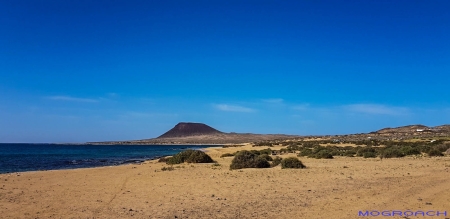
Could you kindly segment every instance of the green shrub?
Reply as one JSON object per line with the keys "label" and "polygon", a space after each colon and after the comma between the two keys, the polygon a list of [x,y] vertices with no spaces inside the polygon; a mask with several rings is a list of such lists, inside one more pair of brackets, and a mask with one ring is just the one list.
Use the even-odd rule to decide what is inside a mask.
{"label": "green shrub", "polygon": [[163,171],[173,171],[174,169],[175,168],[171,166],[169,167],[164,167],[160,169]]}
{"label": "green shrub", "polygon": [[329,153],[333,156],[342,156],[344,153],[344,151],[334,146],[335,147],[329,147],[328,149]]}
{"label": "green shrub", "polygon": [[313,154],[312,149],[307,148],[303,148],[298,155],[299,156],[311,156],[309,155]]}
{"label": "green shrub", "polygon": [[265,159],[260,157],[256,154],[249,151],[243,150],[245,151],[241,151],[235,155],[231,163],[230,168],[231,169],[253,168],[266,168],[270,167],[270,166],[269,162]]}
{"label": "green shrub", "polygon": [[257,155],[260,155],[261,154],[259,150],[250,150],[250,153]]}
{"label": "green shrub", "polygon": [[406,156],[398,149],[396,148],[385,148],[382,152],[381,150],[381,154],[380,154],[382,158],[395,158],[402,157]]}
{"label": "green shrub", "polygon": [[260,155],[264,154],[271,155],[272,154],[272,150],[269,148],[261,150],[259,152]]}
{"label": "green shrub", "polygon": [[266,159],[259,157],[257,157],[254,162],[255,166],[254,164],[255,167],[253,168],[270,168],[270,164]]}
{"label": "green shrub", "polygon": [[416,147],[408,146],[404,146],[400,148],[400,151],[406,156],[410,155],[414,155],[421,154],[420,150]]}
{"label": "green shrub", "polygon": [[211,157],[204,152],[203,151],[195,150],[190,150],[190,149],[181,152],[167,159],[166,163],[169,164],[180,164],[185,162],[190,163],[210,163],[214,162]]}
{"label": "green shrub", "polygon": [[444,156],[442,152],[437,149],[431,149],[428,153],[429,156]]}
{"label": "green shrub", "polygon": [[318,145],[316,146],[312,149],[313,154],[317,154],[319,152],[324,150],[328,150],[329,149],[323,146]]}
{"label": "green shrub", "polygon": [[345,151],[343,155],[349,157],[355,157],[353,156],[357,153],[356,152],[352,150],[348,150],[346,151]]}
{"label": "green shrub", "polygon": [[378,155],[374,152],[364,152],[363,155],[364,158],[376,158],[377,156]]}
{"label": "green shrub", "polygon": [[174,164],[179,164],[184,163],[187,158],[191,155],[194,150],[189,149],[189,150],[182,151],[177,154],[173,155],[172,157],[168,158],[166,163],[169,164],[173,165]]}
{"label": "green shrub", "polygon": [[359,148],[351,146],[346,146],[341,148],[347,151],[355,151],[355,154],[358,148],[359,150]]}
{"label": "green shrub", "polygon": [[175,156],[170,157],[166,159],[166,164],[174,165],[175,164],[180,164],[184,162],[184,161],[181,156],[173,155]]}
{"label": "green shrub", "polygon": [[158,162],[167,162],[168,157],[167,159],[167,157],[162,157],[160,158],[159,158]]}
{"label": "green shrub", "polygon": [[259,157],[264,159],[268,161],[273,161],[273,158],[270,156],[266,154],[262,154],[260,155],[259,156]]}
{"label": "green shrub", "polygon": [[366,152],[369,152],[376,153],[376,152],[375,148],[369,147],[360,147],[362,148],[358,149],[356,155],[360,157],[364,155],[363,154]]}
{"label": "green shrub", "polygon": [[446,143],[448,144],[442,144],[434,146],[434,148],[440,151],[440,152],[444,152],[448,150],[450,148],[450,144]]}
{"label": "green shrub", "polygon": [[277,166],[281,163],[282,159],[283,158],[281,158],[277,156],[276,155],[275,160],[274,158],[271,164],[271,167],[273,167]]}
{"label": "green shrub", "polygon": [[257,154],[255,155],[260,155],[265,154],[270,155],[272,154],[272,150],[269,148],[261,150],[250,150],[250,153]]}
{"label": "green shrub", "polygon": [[228,153],[224,153],[226,154],[222,154],[220,157],[222,158],[225,157],[232,157],[236,154]]}
{"label": "green shrub", "polygon": [[305,168],[306,166],[302,164],[302,163],[298,158],[294,157],[290,157],[288,158],[282,159],[281,163],[281,167],[282,169],[289,168]]}
{"label": "green shrub", "polygon": [[289,153],[289,150],[286,148],[282,148],[278,151],[280,151],[280,154]]}
{"label": "green shrub", "polygon": [[333,157],[330,151],[326,150],[322,150],[318,152],[317,152],[314,157],[314,158],[319,159],[333,159]]}
{"label": "green shrub", "polygon": [[288,151],[296,153],[294,152],[299,151],[301,150],[301,146],[298,145],[294,143],[290,143],[292,144],[287,147]]}
{"label": "green shrub", "polygon": [[429,145],[420,145],[418,148],[418,150],[422,153],[427,153],[431,150],[431,146]]}
{"label": "green shrub", "polygon": [[214,162],[211,157],[204,152],[203,151],[195,150],[190,155],[185,161],[185,162],[190,163],[212,163]]}

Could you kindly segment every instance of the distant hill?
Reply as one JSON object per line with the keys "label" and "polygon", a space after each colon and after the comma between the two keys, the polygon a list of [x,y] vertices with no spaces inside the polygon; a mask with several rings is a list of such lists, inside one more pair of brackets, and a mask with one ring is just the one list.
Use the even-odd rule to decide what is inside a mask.
{"label": "distant hill", "polygon": [[425,131],[430,130],[430,128],[426,126],[418,124],[419,125],[412,125],[404,126],[393,128],[384,128],[375,132],[375,133],[382,134],[393,134],[406,133],[410,133],[417,132],[417,130],[420,130]]}
{"label": "distant hill", "polygon": [[221,134],[222,132],[215,129],[207,125],[202,123],[180,122],[174,127],[165,133],[158,137],[157,138],[157,139],[164,138],[172,138],[187,137],[191,136],[208,135]]}
{"label": "distant hill", "polygon": [[[160,136],[156,138],[149,139],[102,142],[88,142],[88,144],[112,144],[133,145],[137,144],[142,145],[177,144],[236,144],[275,140],[282,140],[295,139],[322,138],[326,139],[331,137],[330,135],[324,136],[301,136],[295,135],[273,134],[233,133],[235,132],[225,133],[202,123],[180,122],[171,129]],[[374,132],[366,133],[354,134],[339,136],[340,140],[361,140],[369,138],[383,140],[402,139],[406,139],[416,137],[426,138],[443,137],[450,137],[450,125],[443,125],[434,127],[430,127],[423,125],[417,124],[413,125],[404,126],[393,128],[384,128]]]}
{"label": "distant hill", "polygon": [[425,133],[432,134],[449,134],[450,132],[450,125],[443,125],[434,127],[430,127],[423,125],[418,124],[416,125],[412,125],[404,126],[393,128],[384,128],[374,132],[369,133],[371,134],[394,135],[408,135],[427,134]]}
{"label": "distant hill", "polygon": [[160,136],[156,138],[149,139],[105,142],[87,142],[90,144],[121,144],[125,145],[140,144],[180,144],[236,144],[278,139],[288,139],[300,136],[277,134],[263,134],[241,133],[225,133],[202,123],[180,122],[171,129]]}
{"label": "distant hill", "polygon": [[442,126],[437,126],[433,128],[441,132],[446,132],[450,133],[450,125],[440,125]]}

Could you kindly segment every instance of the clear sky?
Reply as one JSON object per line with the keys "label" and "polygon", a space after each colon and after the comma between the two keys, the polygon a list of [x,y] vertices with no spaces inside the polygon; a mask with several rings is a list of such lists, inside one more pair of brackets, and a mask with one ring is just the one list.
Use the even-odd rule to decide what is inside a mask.
{"label": "clear sky", "polygon": [[226,132],[278,133],[303,135],[338,134],[369,132],[383,128],[414,124],[433,126],[450,123],[450,1],[443,0],[423,1],[404,0],[350,1],[186,0],[143,1],[93,0],[68,1],[54,0],[2,0],[0,4],[0,142],[74,142],[141,139],[157,137],[179,122],[201,122]]}

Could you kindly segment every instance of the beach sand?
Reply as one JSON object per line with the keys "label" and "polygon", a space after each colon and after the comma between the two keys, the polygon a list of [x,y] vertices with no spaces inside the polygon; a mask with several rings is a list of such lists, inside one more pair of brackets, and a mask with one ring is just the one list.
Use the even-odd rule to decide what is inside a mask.
{"label": "beach sand", "polygon": [[[162,171],[161,168],[169,165],[153,161],[137,164],[119,166],[68,170],[42,171],[7,174],[0,174],[0,218],[363,218],[357,215],[359,211],[374,210],[380,211],[387,210],[422,210],[447,211],[447,216],[433,217],[408,217],[412,218],[450,218],[450,157],[430,158],[416,158],[409,157],[392,159],[336,157],[330,160],[301,158],[307,169],[282,169],[278,167],[267,169],[258,169],[228,170],[232,157],[220,158],[221,154],[247,148],[260,150],[266,147],[246,148],[208,148],[207,152],[221,165],[203,164],[188,164],[174,165],[174,171]],[[295,156],[293,153],[281,157]],[[387,218],[405,218],[399,216]]]}

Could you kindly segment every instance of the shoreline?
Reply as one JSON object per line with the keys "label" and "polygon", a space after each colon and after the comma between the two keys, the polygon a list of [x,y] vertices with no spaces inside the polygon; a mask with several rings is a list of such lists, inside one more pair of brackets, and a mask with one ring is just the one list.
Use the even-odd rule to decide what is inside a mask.
{"label": "shoreline", "polygon": [[178,144],[172,143],[161,143],[155,144],[157,143],[147,144],[103,144],[89,143],[85,143],[81,145],[112,145],[124,145],[137,146],[144,145],[151,146],[155,145],[160,146],[181,146],[185,145],[189,146],[194,145],[202,146],[215,145],[235,145],[233,144],[213,144],[215,143],[208,144],[198,143],[200,144],[186,143],[182,143]]}
{"label": "shoreline", "polygon": [[[280,168],[229,170],[232,157],[220,158],[220,154],[255,148],[249,145],[242,147],[231,147],[227,148],[211,147],[203,148],[218,164],[185,164],[173,165],[173,170],[165,170],[169,165],[152,160],[137,164],[86,168],[0,174],[0,214],[5,218],[159,218],[299,218],[335,218],[340,219],[359,218],[358,211],[375,210],[381,211],[390,209],[415,211],[425,209],[440,211],[449,211],[448,206],[450,199],[450,185],[448,181],[450,166],[450,157],[426,158],[415,158],[411,157],[384,159],[352,157],[338,157],[330,159],[299,158],[309,168],[305,169],[284,169]],[[283,158],[296,155],[286,153]],[[257,150],[266,149],[259,146]]]}
{"label": "shoreline", "polygon": [[[101,165],[104,162],[100,162],[100,165],[95,165],[89,166],[89,165],[78,167],[77,166],[71,167],[63,166],[59,168],[54,168],[35,170],[12,171],[8,172],[0,172],[0,176],[4,174],[18,174],[30,172],[36,172],[57,171],[61,171],[81,169],[89,169],[107,167],[113,167],[127,165],[136,165],[147,162],[157,160],[163,157],[173,156],[171,155],[173,154],[162,154],[164,155],[159,155],[149,158],[125,158],[116,160],[117,163]],[[190,149],[201,150],[206,152],[207,149],[212,148],[222,148],[217,146],[223,146],[221,145],[204,145],[206,146],[210,146],[212,147],[200,148],[194,148],[196,147],[190,148],[188,147],[184,148],[180,148],[179,151]],[[160,146],[186,146],[184,145],[157,145]],[[92,159],[95,160],[105,160],[103,159]],[[69,145],[72,146],[80,146],[78,145]],[[104,145],[107,146],[115,146],[113,145]],[[194,145],[185,145],[188,146],[196,146]],[[197,146],[201,146],[203,145],[199,145]]]}
{"label": "shoreline", "polygon": [[[157,160],[162,157],[164,157],[165,156],[160,156],[153,159],[147,159],[140,162],[132,163],[134,162],[128,162],[116,165],[95,166],[89,167],[83,167],[65,168],[55,169],[37,170],[22,171],[18,171],[10,172],[0,173],[0,177],[1,175],[14,174],[18,174],[34,172],[39,172],[58,171],[66,171],[84,169],[92,169],[110,167],[114,167],[128,165],[137,165],[146,162],[150,161]],[[171,155],[166,155],[169,156]]]}
{"label": "shoreline", "polygon": [[[173,155],[171,155],[165,154],[167,155],[163,155],[157,156],[153,158],[147,159],[143,159],[139,162],[125,162],[120,164],[114,165],[95,166],[89,167],[79,167],[69,168],[53,169],[39,170],[19,171],[10,172],[0,173],[0,176],[6,174],[18,174],[30,172],[37,172],[56,171],[63,171],[81,169],[91,169],[96,168],[113,167],[127,165],[139,165],[139,164],[151,161],[156,161],[164,157],[169,157]],[[223,147],[206,147],[208,148],[203,148],[197,149],[206,152],[210,149],[214,149],[221,148]],[[131,159],[130,161],[134,160],[135,159]]]}
{"label": "shoreline", "polygon": [[129,145],[130,146],[185,146],[183,145],[190,146],[196,146],[194,145],[201,146],[210,146],[208,145],[214,146],[219,145],[217,146],[226,145],[243,145],[241,144],[163,144],[165,143],[157,144],[101,144],[83,143],[0,143],[0,145],[5,145],[9,144],[16,145],[20,144],[35,145],[69,145],[78,146],[85,145],[83,146],[92,145],[97,146],[101,145],[108,146],[113,146],[118,145],[125,146]]}

